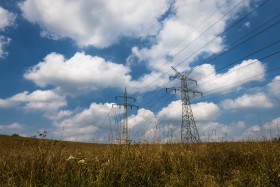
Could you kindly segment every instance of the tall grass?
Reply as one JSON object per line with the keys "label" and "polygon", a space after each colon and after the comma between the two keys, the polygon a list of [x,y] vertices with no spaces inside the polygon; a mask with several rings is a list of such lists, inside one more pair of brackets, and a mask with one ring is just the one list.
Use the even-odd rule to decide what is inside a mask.
{"label": "tall grass", "polygon": [[237,142],[183,144],[149,144],[127,145],[111,145],[93,144],[31,139],[16,137],[0,136],[0,186],[280,186],[280,141],[254,142]]}

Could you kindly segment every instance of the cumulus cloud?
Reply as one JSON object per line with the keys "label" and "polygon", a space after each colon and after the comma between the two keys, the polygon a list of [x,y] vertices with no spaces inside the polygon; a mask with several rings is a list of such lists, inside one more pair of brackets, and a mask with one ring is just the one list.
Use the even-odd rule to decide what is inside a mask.
{"label": "cumulus cloud", "polygon": [[[105,138],[104,142],[110,139],[111,141],[113,131],[112,130],[114,127],[114,134],[117,127],[113,120],[112,114],[114,115],[112,108],[112,104],[108,103],[102,104],[92,103],[89,107],[81,111],[77,111],[65,117],[64,119],[55,121],[54,124],[55,129],[54,132],[55,135],[60,135],[59,133],[63,130],[64,139],[71,140],[81,139],[92,140],[93,137],[95,140],[99,140]],[[110,123],[110,119],[112,122]]]}
{"label": "cumulus cloud", "polygon": [[[16,17],[15,14],[12,13],[6,10],[1,7],[0,8],[0,32],[3,31],[9,26],[13,25],[14,21]],[[11,39],[2,35],[0,35],[0,58],[4,58],[3,57],[8,54],[7,53],[5,50],[5,46],[11,41]]]}
{"label": "cumulus cloud", "polygon": [[261,137],[262,136],[261,133],[261,127],[258,125],[252,125],[243,132],[243,137],[247,139],[256,139]]}
{"label": "cumulus cloud", "polygon": [[69,110],[62,110],[57,113],[55,113],[47,114],[46,117],[52,120],[58,120],[71,116],[73,113],[73,111]]}
{"label": "cumulus cloud", "polygon": [[253,125],[248,128],[244,131],[243,136],[252,139],[264,139],[269,140],[280,137],[280,117],[276,117],[278,118],[272,119],[272,120],[265,123],[266,124]]}
{"label": "cumulus cloud", "polygon": [[266,94],[262,93],[255,93],[257,94],[252,94],[250,95],[246,94],[237,98],[233,100],[231,99],[227,99],[223,101],[222,102],[221,104],[224,109],[229,109],[248,108],[269,108],[273,107],[273,105],[272,101],[268,98]]}
{"label": "cumulus cloud", "polygon": [[[198,103],[192,104],[192,109],[194,117],[196,121],[210,121],[214,120],[218,117],[219,113],[220,110],[218,106],[212,102],[209,103],[205,102],[202,102]],[[167,115],[168,117],[168,119],[181,119],[181,108],[182,104],[181,100],[177,100],[172,102],[166,107],[161,110],[158,114],[157,116],[159,120],[162,118],[166,118]]]}
{"label": "cumulus cloud", "polygon": [[99,57],[95,57],[81,53],[77,52],[73,57],[67,60],[60,54],[52,53],[46,56],[43,61],[34,66],[27,71],[24,75],[25,79],[31,80],[41,87],[44,87],[48,85],[51,85],[62,91],[72,94],[82,93],[86,91],[97,90],[95,89],[112,87],[113,88],[124,87],[124,84],[129,82],[131,78],[129,74],[129,69],[121,64],[117,64],[107,61]]}
{"label": "cumulus cloud", "polygon": [[[56,120],[54,124],[55,129],[54,132],[59,132],[63,131],[64,138],[72,140],[76,138],[84,138],[89,139],[94,138],[108,142],[118,139],[122,135],[123,121],[123,111],[118,109],[112,109],[112,104],[108,103],[102,104],[92,103],[90,107],[69,116],[62,120]],[[137,113],[128,117],[128,127],[130,139],[137,142],[140,141],[164,141],[170,140],[170,137],[177,138],[180,131],[181,117],[181,110],[178,111],[181,105],[179,101],[171,103],[169,106],[163,109],[157,114],[149,110],[142,108],[137,111]],[[193,109],[195,117],[199,122],[207,122],[215,119],[219,114],[219,108],[213,103],[199,103],[193,105]],[[176,117],[172,116],[171,110],[176,110]]]}
{"label": "cumulus cloud", "polygon": [[[122,89],[126,86],[133,88],[133,93],[138,92],[144,92],[155,89],[166,83],[167,77],[163,77],[161,73],[154,73],[140,77],[137,81],[132,79],[131,70],[129,67],[123,65],[108,61],[100,57],[88,55],[82,52],[77,52],[74,56],[69,59],[65,59],[63,55],[55,53],[51,53],[44,58],[41,62],[27,70],[24,75],[25,78],[32,81],[40,87],[53,86],[58,91],[71,95],[77,95],[89,92],[94,90],[108,88],[115,88]],[[216,73],[215,67],[209,64],[205,64],[196,68],[192,75],[194,79],[198,80],[198,85],[197,89],[203,92],[216,91],[221,88],[226,89],[232,89],[252,81],[261,81],[265,75],[265,68],[263,64],[257,60],[250,59],[236,65],[223,74]]]}
{"label": "cumulus cloud", "polygon": [[174,101],[170,103],[167,107],[162,108],[162,110],[158,112],[157,117],[160,120],[165,120],[167,117],[168,115],[168,119],[172,121],[176,120],[177,122],[177,119],[180,119],[181,113],[181,108],[182,102],[179,100],[175,101]]}
{"label": "cumulus cloud", "polygon": [[52,53],[46,56],[43,61],[32,67],[27,70],[24,75],[25,78],[32,81],[37,85],[41,87],[54,86],[57,92],[62,92],[69,95],[77,95],[89,92],[94,90],[108,88],[117,88],[122,89],[126,86],[131,87],[135,88],[133,91],[135,92],[140,91],[144,92],[148,90],[151,90],[158,86],[163,84],[164,80],[160,80],[151,85],[144,84],[140,87],[136,88],[139,83],[145,83],[158,78],[161,74],[155,74],[148,78],[142,77],[138,80],[132,80],[130,73],[130,68],[123,65],[124,64],[119,64],[108,61],[100,57],[88,55],[84,53],[77,52],[74,56],[69,59],[65,59],[62,54]]}
{"label": "cumulus cloud", "polygon": [[237,89],[246,84],[250,82],[257,81],[262,81],[265,76],[265,68],[264,64],[259,61],[255,59],[248,59],[250,60],[245,60],[239,64],[237,64],[231,68],[226,72],[221,74],[217,73],[214,65],[206,64],[196,67],[196,69],[192,75],[198,81],[198,85],[197,89],[207,94],[212,94],[219,91]]}
{"label": "cumulus cloud", "polygon": [[151,131],[154,129],[157,122],[155,116],[155,115],[152,111],[142,108],[140,109],[139,109],[136,115],[133,115],[128,118],[128,120],[130,135],[133,139],[135,141],[141,141],[145,140],[148,141],[154,138],[155,134]]}
{"label": "cumulus cloud", "polygon": [[101,0],[89,1],[85,0],[79,1],[73,1],[61,0],[57,1],[45,0],[25,0],[19,4],[24,17],[29,21],[40,25],[43,30],[43,35],[54,38],[59,38],[68,37],[74,40],[81,46],[86,46],[91,45],[102,48],[110,46],[118,41],[119,38],[124,37],[139,37],[141,38],[157,34],[161,26],[159,19],[168,8],[169,4],[168,0],[154,0],[156,1],[144,0],[140,1],[136,0],[127,1],[111,0],[105,2]]}
{"label": "cumulus cloud", "polygon": [[0,58],[2,58],[8,54],[9,53],[5,51],[5,46],[10,43],[11,39],[4,36],[1,36],[0,34]]}
{"label": "cumulus cloud", "polygon": [[213,121],[207,121],[200,123],[197,123],[197,126],[200,133],[201,140],[204,141],[219,141],[226,140],[231,141],[242,140],[243,138],[242,133],[246,130],[246,126],[244,121],[239,121],[228,124],[225,124]]}
{"label": "cumulus cloud", "polygon": [[[123,110],[116,109],[112,109],[112,104],[108,103],[102,104],[92,103],[89,107],[80,111],[72,112],[72,114],[62,119],[56,119],[53,132],[56,136],[63,134],[63,138],[67,140],[80,141],[92,141],[113,142],[121,136],[123,125]],[[264,136],[269,136],[269,130],[279,134],[279,129],[280,119],[278,118],[266,123],[262,127],[258,125],[247,124],[243,121],[236,121],[229,124],[217,122],[216,119],[219,115],[220,109],[216,104],[203,102],[192,105],[194,115],[196,120],[196,124],[202,141],[238,141],[250,138],[259,139]],[[182,104],[176,100],[156,114],[149,110],[143,108],[139,109],[136,114],[129,116],[128,120],[129,134],[130,139],[134,142],[178,142],[180,138],[181,116],[180,108]]]}
{"label": "cumulus cloud", "polygon": [[1,7],[0,8],[0,21],[1,19],[0,26],[0,31],[2,31],[7,27],[13,24],[16,16],[14,16],[16,15],[8,11]]}
{"label": "cumulus cloud", "polygon": [[[163,27],[156,37],[154,45],[142,48],[135,46],[132,50],[132,54],[128,59],[128,61],[141,61],[148,61],[148,67],[154,71],[166,72],[170,69],[170,65],[174,65],[183,62],[179,68],[186,67],[199,55],[216,53],[220,51],[224,48],[222,32],[224,31],[228,20],[235,18],[237,12],[248,6],[248,2],[244,2],[238,5],[238,1],[231,1],[226,3],[218,0],[208,1],[195,1],[187,2],[178,0],[172,5],[173,11],[173,15],[165,19],[163,23]],[[223,15],[231,10],[231,14]],[[235,5],[236,9],[232,10]]]}
{"label": "cumulus cloud", "polygon": [[26,91],[5,99],[0,99],[0,108],[14,107],[17,106],[22,108],[28,111],[35,111],[33,110],[48,112],[54,112],[63,107],[67,105],[67,102],[66,102],[64,97],[57,94],[54,91],[50,90],[41,91],[43,90],[37,90],[31,93],[30,93]]}
{"label": "cumulus cloud", "polygon": [[[222,34],[225,29],[228,22],[238,18],[238,12],[249,7],[249,1],[244,2],[236,1],[225,2],[213,0],[215,1],[192,1],[187,3],[183,1],[174,1],[172,8],[173,14],[163,20],[163,26],[159,33],[155,38],[155,40],[150,46],[146,47],[134,46],[132,49],[132,53],[127,59],[128,64],[144,62],[151,73],[143,76],[148,77],[156,73],[163,75],[170,74],[174,74],[170,66],[175,66],[180,72],[191,66],[192,62],[202,56],[206,56],[223,51],[226,47],[224,44],[224,37]],[[250,79],[239,84],[241,85],[256,80],[262,80],[265,68],[260,62],[252,59],[244,61],[232,68],[226,73],[218,74],[215,69],[215,66],[208,64],[201,66],[195,67],[195,71],[190,75],[197,80],[200,80],[199,83],[207,81],[208,83],[198,88],[203,92],[216,89],[229,84],[233,84],[241,80],[248,78]],[[157,80],[168,80],[168,76],[163,76]],[[228,88],[234,88],[237,85],[233,85]],[[259,77],[249,77],[257,75]],[[208,78],[204,79],[207,74]],[[236,71],[237,68],[241,70]],[[225,14],[230,11],[226,16]],[[247,66],[249,67],[243,68],[241,68]]]}
{"label": "cumulus cloud", "polygon": [[249,122],[245,123],[244,121],[239,121],[228,124],[225,124],[217,122],[209,122],[197,123],[198,131],[199,129],[201,139],[204,141],[218,141],[225,140],[232,141],[253,140],[261,140],[265,139],[267,140],[275,138],[278,138],[280,134],[280,118],[278,117],[262,125],[250,124]]}
{"label": "cumulus cloud", "polygon": [[[123,129],[123,109],[116,108],[112,109],[112,103],[106,103],[102,104],[92,103],[89,107],[69,116],[62,120],[58,120],[54,122],[54,134],[58,136],[62,133],[64,139],[68,140],[77,141],[98,141],[111,143],[116,142],[122,137]],[[154,127],[156,120],[154,113],[148,110],[141,108],[136,114],[128,117],[128,127],[129,135],[130,139],[134,142],[143,141],[148,141],[155,137],[150,131],[154,129]]]}
{"label": "cumulus cloud", "polygon": [[274,138],[280,138],[280,117],[276,118],[272,120],[271,121],[264,124],[263,127],[263,128],[265,132],[267,137]]}
{"label": "cumulus cloud", "polygon": [[[233,8],[239,1],[233,1],[225,3],[217,0],[213,1],[195,1],[191,2],[186,5],[183,1],[168,1],[152,2],[147,0],[143,1],[133,1],[124,3],[114,0],[104,2],[99,0],[90,2],[86,1],[69,2],[64,0],[54,2],[46,1],[25,0],[19,4],[25,18],[32,22],[40,25],[43,29],[43,35],[56,38],[65,37],[70,37],[76,41],[81,45],[93,45],[99,47],[112,46],[121,36],[143,37],[154,35],[151,46],[142,48],[136,46],[132,48],[132,55],[128,57],[128,61],[147,61],[146,66],[152,73],[142,75],[138,80],[134,80],[131,74],[131,67],[127,67],[123,65],[107,61],[103,58],[90,56],[83,53],[77,53],[69,59],[65,59],[62,55],[54,53],[47,55],[44,60],[27,71],[24,75],[26,79],[31,80],[41,87],[48,85],[54,86],[58,91],[74,95],[83,93],[98,89],[109,88],[119,88],[123,89],[125,85],[133,88],[133,92],[144,92],[153,90],[165,84],[168,79],[166,71],[170,71],[170,66],[191,54],[206,43],[216,38],[213,42],[197,54],[184,62],[183,66],[188,67],[189,63],[199,55],[206,53],[216,53],[224,48],[223,41],[223,37],[218,35],[224,31],[227,21],[233,18],[242,9],[248,6],[248,2],[244,2],[238,5],[235,10],[228,15],[223,17],[225,13]],[[211,78],[212,84],[205,84],[202,88],[204,92],[208,87],[215,88],[222,85],[228,79],[233,82],[247,76],[238,76],[243,73],[248,76],[253,73],[246,73],[250,70],[237,71],[240,73],[231,73],[237,66],[228,72],[231,75],[225,74],[216,74],[214,66],[207,64],[205,66],[199,67],[198,78],[203,78],[205,72],[212,71],[216,79]],[[180,50],[179,48],[195,40],[194,47],[183,52],[172,62],[164,64]],[[258,73],[260,78],[262,74],[256,66],[260,63],[255,63],[254,67],[256,71],[249,71]],[[207,21],[199,27],[193,23],[200,23],[207,19]],[[171,13],[167,16],[162,16],[168,9]],[[183,39],[182,46],[176,49],[174,49]],[[213,26],[209,31],[202,35],[212,24]],[[242,65],[246,65],[250,60],[243,62]],[[98,14],[101,10],[103,14]],[[177,68],[181,70],[182,66]]]}
{"label": "cumulus cloud", "polygon": [[14,123],[10,124],[6,124],[2,125],[0,123],[0,132],[3,133],[9,134],[14,133],[18,133],[24,129],[23,125],[18,123]]}
{"label": "cumulus cloud", "polygon": [[268,85],[269,91],[272,95],[279,98],[280,96],[280,76],[276,76]]}
{"label": "cumulus cloud", "polygon": [[219,107],[214,103],[212,102],[209,103],[205,102],[201,102],[192,105],[192,109],[194,114],[195,119],[198,121],[211,121],[215,120],[218,116],[220,111]]}
{"label": "cumulus cloud", "polygon": [[[180,138],[181,119],[182,115],[181,106],[182,104],[180,100],[172,102],[168,105],[168,106],[162,109],[156,116],[158,127],[158,129],[148,129],[150,130],[146,133],[152,134],[156,134],[159,139],[164,142],[169,141],[174,142],[178,142]],[[215,119],[219,116],[220,111],[219,107],[215,104],[214,103],[200,102],[201,103],[192,104],[192,109],[199,133],[201,133],[206,129],[202,129],[203,126],[211,122],[214,123]]]}

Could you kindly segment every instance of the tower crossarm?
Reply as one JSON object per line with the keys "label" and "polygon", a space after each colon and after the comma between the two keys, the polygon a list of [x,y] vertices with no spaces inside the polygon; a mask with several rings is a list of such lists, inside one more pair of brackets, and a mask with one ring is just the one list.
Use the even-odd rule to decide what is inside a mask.
{"label": "tower crossarm", "polygon": [[196,86],[197,85],[197,81],[193,79],[187,77],[186,80],[189,81],[195,82]]}
{"label": "tower crossarm", "polygon": [[203,96],[203,93],[202,92],[190,89],[186,89],[185,87],[184,91],[187,92],[194,94],[192,95],[201,94],[199,95]]}
{"label": "tower crossarm", "polygon": [[166,92],[171,91],[175,91],[176,94],[177,91],[181,91],[181,88],[179,87],[173,87],[169,88],[166,88]]}
{"label": "tower crossarm", "polygon": [[135,103],[136,101],[137,100],[133,97],[127,96],[117,96],[115,97],[117,101],[118,98],[125,98],[126,97],[128,99],[132,99]]}
{"label": "tower crossarm", "polygon": [[139,106],[134,105],[130,104],[117,103],[113,103],[112,105],[112,109],[115,105],[116,106],[122,107],[126,106],[131,108],[132,110],[134,108],[139,109]]}

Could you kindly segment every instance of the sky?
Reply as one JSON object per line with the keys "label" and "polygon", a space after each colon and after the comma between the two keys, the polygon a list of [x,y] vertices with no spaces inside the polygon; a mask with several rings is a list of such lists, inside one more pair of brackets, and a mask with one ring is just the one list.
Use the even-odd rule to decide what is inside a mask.
{"label": "sky", "polygon": [[178,88],[181,84],[180,79],[169,80],[176,73],[171,67],[182,73],[187,73],[191,70],[189,78],[197,81],[197,85],[192,81],[187,82],[189,89],[202,92],[203,96],[190,93],[190,100],[196,125],[202,141],[237,141],[251,139],[272,139],[280,136],[280,16],[279,12],[280,0],[233,0],[229,1],[219,0],[204,1],[190,0],[129,0],[79,0],[5,0],[0,2],[0,134],[17,134],[30,137],[43,131],[47,132],[46,138],[76,141],[111,143],[121,136],[123,120],[123,107],[112,106],[113,103],[123,104],[124,100],[119,96],[123,96],[126,87],[128,95],[136,100],[128,99],[129,103],[139,107],[128,108],[128,127],[130,139],[135,142],[179,142],[182,116],[182,106],[180,91],[166,91],[166,88]]}

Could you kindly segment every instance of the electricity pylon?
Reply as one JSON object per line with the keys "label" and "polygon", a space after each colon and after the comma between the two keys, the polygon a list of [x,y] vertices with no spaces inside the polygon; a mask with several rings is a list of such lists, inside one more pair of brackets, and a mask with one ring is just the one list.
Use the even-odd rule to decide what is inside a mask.
{"label": "electricity pylon", "polygon": [[123,96],[116,96],[116,101],[119,98],[123,98],[124,102],[122,103],[120,103],[112,104],[112,108],[115,104],[116,105],[121,107],[122,106],[124,107],[123,122],[123,129],[122,136],[119,141],[124,140],[126,144],[129,143],[130,139],[129,141],[128,128],[128,109],[126,108],[130,107],[132,109],[134,107],[138,109],[139,109],[139,107],[135,105],[130,104],[128,103],[128,99],[132,99],[135,103],[136,99],[127,95],[127,91],[125,86],[125,91]]}
{"label": "electricity pylon", "polygon": [[181,86],[179,87],[175,87],[167,88],[166,91],[171,90],[178,91],[182,92],[181,93],[182,107],[182,122],[181,126],[180,137],[181,143],[186,142],[200,142],[200,138],[199,135],[193,115],[190,100],[189,93],[193,93],[194,96],[196,93],[200,93],[202,97],[202,92],[197,91],[189,88],[188,85],[188,81],[192,81],[193,83],[194,81],[197,86],[197,81],[192,79],[188,77],[192,71],[192,68],[191,70],[187,72],[181,73],[171,66],[172,68],[176,73],[175,75],[169,77],[169,80],[172,81],[178,78],[181,82]]}

